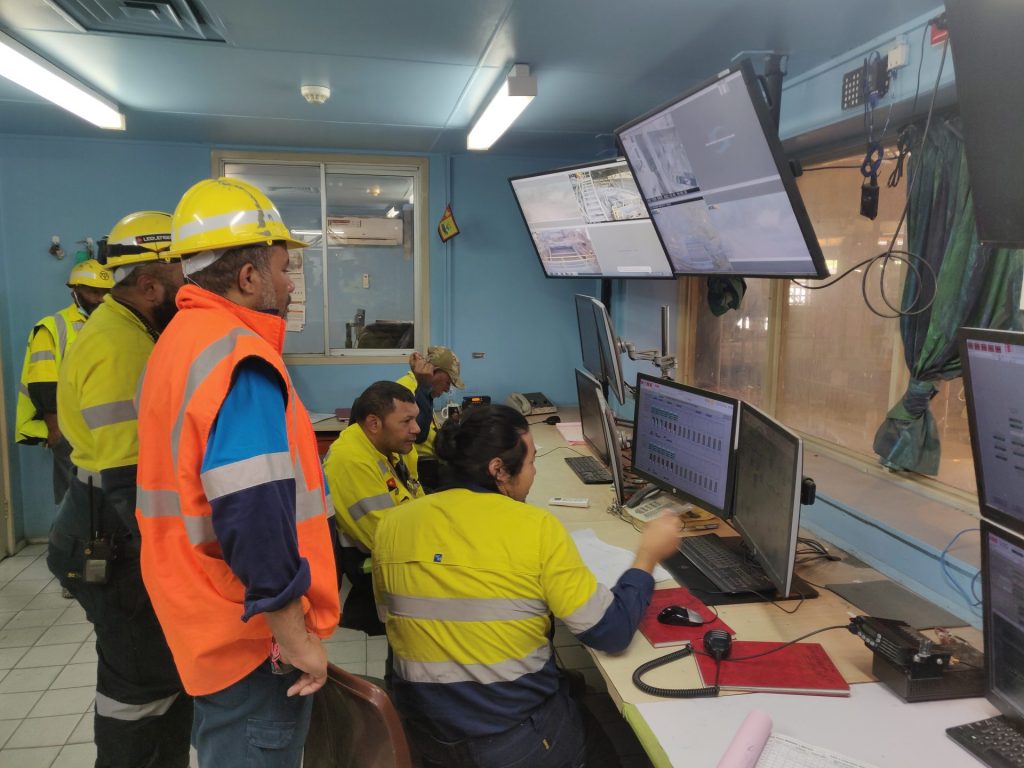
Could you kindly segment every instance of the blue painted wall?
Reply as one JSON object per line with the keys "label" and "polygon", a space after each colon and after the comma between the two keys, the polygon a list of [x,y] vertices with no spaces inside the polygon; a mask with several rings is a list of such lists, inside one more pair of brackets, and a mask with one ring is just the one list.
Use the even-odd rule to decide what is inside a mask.
{"label": "blue painted wall", "polygon": [[[451,345],[463,360],[463,376],[470,390],[504,401],[510,391],[541,390],[559,404],[576,401],[572,370],[580,361],[571,296],[578,290],[597,290],[595,281],[552,281],[543,276],[505,178],[579,161],[477,156],[430,157],[429,180],[431,342]],[[172,210],[186,187],[209,174],[211,147],[199,145],[3,136],[0,140],[0,297],[6,413],[12,441],[17,387],[27,334],[38,318],[69,303],[64,283],[72,261],[55,259],[46,252],[52,234],[59,234],[67,251],[74,251],[74,241],[89,236],[99,239],[124,213],[145,208]],[[44,449],[10,443],[15,539],[45,537],[53,518],[49,457]],[[400,377],[405,365],[356,364],[292,366],[296,386],[310,410],[325,411],[348,405],[372,380]],[[434,225],[450,200],[463,233],[446,245],[439,242]],[[487,353],[483,360],[470,359],[474,350]]]}

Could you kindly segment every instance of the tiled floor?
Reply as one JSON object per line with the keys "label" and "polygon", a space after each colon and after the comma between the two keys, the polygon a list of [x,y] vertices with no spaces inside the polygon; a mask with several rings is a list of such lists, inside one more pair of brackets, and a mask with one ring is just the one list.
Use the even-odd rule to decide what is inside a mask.
{"label": "tiled floor", "polygon": [[[4,768],[90,768],[94,765],[93,710],[95,690],[96,658],[92,628],[77,602],[61,597],[61,588],[46,568],[44,544],[27,545],[17,555],[0,561],[0,765]],[[354,673],[383,677],[387,647],[385,638],[367,638],[363,633],[339,629],[327,644],[329,660]]]}
{"label": "tiled floor", "polygon": [[[46,568],[44,544],[28,545],[15,556],[0,561],[0,767],[5,768],[90,768],[94,765],[93,724],[96,664],[93,629],[77,602],[62,598],[60,586]],[[556,632],[557,653],[563,666],[583,674],[588,689],[587,704],[612,740],[625,768],[643,768],[650,765],[632,731],[614,708],[590,656],[563,627]],[[385,637],[368,638],[364,633],[340,628],[326,644],[329,660],[353,673],[383,678],[387,646]]]}

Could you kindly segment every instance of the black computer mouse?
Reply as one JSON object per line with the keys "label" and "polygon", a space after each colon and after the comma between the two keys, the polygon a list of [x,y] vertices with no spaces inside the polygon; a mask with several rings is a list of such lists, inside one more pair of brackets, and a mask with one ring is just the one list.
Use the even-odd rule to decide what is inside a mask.
{"label": "black computer mouse", "polygon": [[705,623],[705,619],[696,611],[677,605],[670,605],[659,612],[657,619],[660,623],[678,626],[699,626]]}
{"label": "black computer mouse", "polygon": [[554,425],[560,423],[561,419],[558,415],[553,415],[544,419],[544,423],[550,425]]}

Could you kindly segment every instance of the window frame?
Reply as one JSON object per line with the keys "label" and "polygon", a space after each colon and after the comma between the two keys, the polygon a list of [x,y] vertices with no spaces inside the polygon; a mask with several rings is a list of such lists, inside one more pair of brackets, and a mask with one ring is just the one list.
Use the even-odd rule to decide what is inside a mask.
{"label": "window frame", "polygon": [[[413,211],[413,272],[415,304],[413,315],[415,339],[414,349],[425,350],[430,340],[429,230],[429,158],[421,156],[407,156],[257,151],[218,149],[211,152],[211,172],[214,177],[222,177],[227,163],[249,163],[267,165],[299,165],[318,168],[320,183],[320,213],[322,226],[326,226],[327,216],[326,179],[327,173],[355,173],[361,175],[407,175],[413,177],[415,205]],[[330,296],[328,280],[324,279],[322,301],[324,313],[324,351],[320,353],[286,353],[282,356],[287,364],[308,365],[370,365],[407,363],[409,350],[331,348],[329,326]],[[314,251],[318,253],[326,279],[328,264],[328,239],[324,236],[319,247],[310,246],[304,250],[307,258]]]}

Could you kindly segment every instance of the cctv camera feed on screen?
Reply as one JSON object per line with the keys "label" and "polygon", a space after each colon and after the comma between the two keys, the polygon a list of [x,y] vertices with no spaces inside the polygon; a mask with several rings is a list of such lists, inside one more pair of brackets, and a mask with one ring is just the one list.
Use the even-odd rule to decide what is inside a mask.
{"label": "cctv camera feed on screen", "polygon": [[1024,540],[984,521],[982,525],[983,544],[984,622],[985,656],[988,679],[987,698],[1004,714],[1018,721],[1024,716],[1024,617]]}
{"label": "cctv camera feed on screen", "polygon": [[824,259],[761,96],[748,61],[739,68],[671,104],[634,121],[616,132],[676,274],[727,274],[769,277],[828,277]]}
{"label": "cctv camera feed on screen", "polygon": [[625,161],[620,159],[510,179],[510,183],[546,275],[552,277],[672,278],[672,269],[652,225],[635,181]]}

